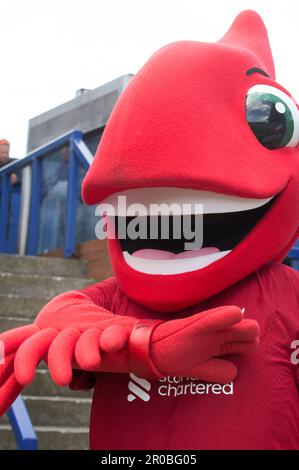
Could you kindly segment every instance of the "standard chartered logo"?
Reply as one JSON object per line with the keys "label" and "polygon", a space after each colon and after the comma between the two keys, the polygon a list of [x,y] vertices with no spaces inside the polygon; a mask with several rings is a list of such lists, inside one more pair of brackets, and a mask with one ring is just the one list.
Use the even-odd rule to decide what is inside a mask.
{"label": "standard chartered logo", "polygon": [[144,379],[138,377],[132,373],[130,375],[130,380],[128,386],[128,388],[131,393],[128,394],[127,398],[129,402],[130,402],[134,401],[137,397],[142,400],[142,401],[147,402],[150,400],[150,396],[148,392],[150,391],[151,387],[151,383],[148,381]]}
{"label": "standard chartered logo", "polygon": [[155,387],[151,391],[152,385],[148,380],[138,377],[131,372],[128,385],[129,393],[126,399],[130,402],[134,402],[137,398],[148,403],[151,397],[150,392],[160,397],[175,397],[173,398],[195,395],[233,395],[234,391],[234,386],[233,382],[224,385],[213,383],[208,383],[202,382],[197,378],[175,377],[166,377],[159,379],[159,381],[155,383]]}

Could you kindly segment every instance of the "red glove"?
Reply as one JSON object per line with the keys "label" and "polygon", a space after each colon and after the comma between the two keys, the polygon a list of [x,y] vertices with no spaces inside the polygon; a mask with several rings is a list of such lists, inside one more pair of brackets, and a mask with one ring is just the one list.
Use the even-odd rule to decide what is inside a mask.
{"label": "red glove", "polygon": [[259,328],[256,321],[243,318],[240,308],[233,306],[223,306],[193,315],[186,318],[165,322],[157,327],[153,332],[151,342],[151,357],[157,368],[167,376],[176,376],[197,377],[208,382],[227,383],[235,379],[237,375],[237,368],[232,362],[218,357],[230,354],[244,354],[253,352],[257,349],[259,342]]}
{"label": "red glove", "polygon": [[236,368],[232,363],[213,357],[231,352],[246,353],[256,349],[257,345],[258,326],[254,320],[244,320],[241,311],[238,307],[223,307],[194,315],[183,319],[164,322],[152,320],[138,320],[132,317],[116,315],[95,304],[84,291],[73,291],[57,297],[43,308],[33,325],[18,328],[0,335],[0,341],[4,341],[7,362],[0,370],[0,415],[5,412],[25,385],[33,380],[36,367],[43,358],[47,360],[50,372],[55,383],[62,386],[70,384],[72,380],[74,367],[86,371],[104,371],[122,373],[133,372],[142,377],[161,377],[165,375],[184,375],[223,383],[233,380],[237,374]]}

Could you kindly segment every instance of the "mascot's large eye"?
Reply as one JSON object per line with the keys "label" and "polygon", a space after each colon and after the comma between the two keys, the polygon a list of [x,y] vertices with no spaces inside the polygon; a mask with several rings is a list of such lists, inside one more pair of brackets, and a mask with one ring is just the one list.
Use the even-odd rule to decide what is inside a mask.
{"label": "mascot's large eye", "polygon": [[294,101],[284,92],[274,87],[260,84],[254,86],[248,91],[246,101],[246,112],[247,122],[258,140],[261,144],[269,149],[276,149],[284,147],[296,147],[299,142],[299,111]]}

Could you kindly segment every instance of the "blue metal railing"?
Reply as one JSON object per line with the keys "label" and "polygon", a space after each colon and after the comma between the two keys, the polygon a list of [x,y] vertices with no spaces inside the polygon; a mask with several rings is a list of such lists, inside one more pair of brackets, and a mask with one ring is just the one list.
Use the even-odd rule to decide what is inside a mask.
{"label": "blue metal railing", "polygon": [[[79,168],[83,168],[86,172],[91,162],[93,157],[83,140],[83,135],[81,131],[73,131],[30,153],[23,159],[15,161],[0,169],[0,253],[17,253],[29,255],[39,255],[40,211],[44,193],[44,180],[43,163],[46,159],[51,163],[51,155],[67,147],[67,177],[65,181],[67,185],[65,219],[63,251],[66,258],[74,254],[76,239],[76,215],[80,193]],[[30,182],[26,186],[28,204],[26,221],[23,216],[25,210],[23,204],[20,212],[20,201],[26,200],[24,194],[25,182],[23,177],[22,192],[10,184],[10,175],[25,169],[29,169],[30,175]],[[20,240],[26,240],[25,245],[20,249]],[[63,163],[63,156],[60,163]]]}
{"label": "blue metal railing", "polygon": [[293,268],[299,271],[299,239],[292,248],[289,253],[288,256],[290,258],[291,262]]}
{"label": "blue metal railing", "polygon": [[[16,254],[18,246],[18,229],[20,209],[21,197],[21,189],[19,184],[11,186],[10,191],[11,196],[10,199],[9,210],[10,222],[9,227],[5,227],[7,228],[6,234],[3,232],[2,236],[6,238],[6,251],[9,253]],[[0,186],[0,202],[1,198],[2,189]]]}
{"label": "blue metal railing", "polygon": [[17,445],[18,450],[38,450],[38,439],[35,432],[25,405],[21,395],[15,400],[15,401],[8,411],[7,413]]}

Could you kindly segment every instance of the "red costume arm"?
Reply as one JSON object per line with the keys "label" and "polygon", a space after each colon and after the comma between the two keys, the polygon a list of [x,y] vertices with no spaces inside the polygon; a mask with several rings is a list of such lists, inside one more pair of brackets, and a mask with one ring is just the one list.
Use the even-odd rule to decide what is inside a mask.
{"label": "red costume arm", "polygon": [[221,307],[180,319],[163,322],[149,319],[137,319],[131,316],[119,315],[111,311],[112,301],[116,298],[115,304],[117,309],[117,291],[113,278],[103,282],[79,291],[73,291],[60,295],[48,303],[41,311],[33,325],[23,327],[1,334],[0,338],[4,343],[7,356],[14,356],[14,369],[11,362],[5,366],[0,377],[0,412],[2,411],[1,402],[8,404],[6,382],[10,380],[9,392],[11,396],[20,391],[19,385],[25,386],[33,380],[36,367],[41,360],[46,358],[53,380],[60,386],[70,385],[74,388],[90,388],[92,384],[92,376],[73,373],[75,368],[84,371],[126,373],[133,372],[141,377],[158,378],[163,376],[180,374],[223,383],[234,379],[237,374],[235,364],[217,357],[230,353],[246,353],[256,349],[258,330],[256,322],[251,320],[244,320],[240,308],[233,306]]}

